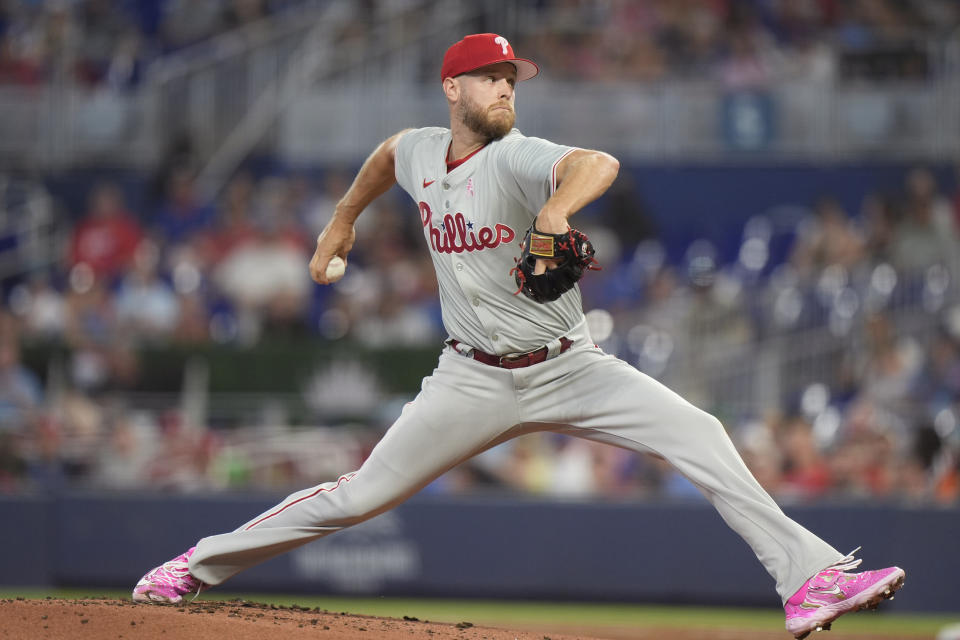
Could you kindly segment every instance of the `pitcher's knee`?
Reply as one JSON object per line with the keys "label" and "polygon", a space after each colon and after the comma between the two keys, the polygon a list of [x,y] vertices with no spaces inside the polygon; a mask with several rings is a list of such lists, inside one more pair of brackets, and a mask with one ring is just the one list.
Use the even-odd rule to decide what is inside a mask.
{"label": "pitcher's knee", "polygon": [[390,497],[384,492],[366,490],[362,487],[352,487],[339,496],[338,513],[337,522],[348,526],[358,524],[381,513],[390,506]]}
{"label": "pitcher's knee", "polygon": [[700,409],[696,409],[696,412],[692,418],[695,429],[707,437],[726,437],[727,433],[725,428],[721,421],[716,417]]}

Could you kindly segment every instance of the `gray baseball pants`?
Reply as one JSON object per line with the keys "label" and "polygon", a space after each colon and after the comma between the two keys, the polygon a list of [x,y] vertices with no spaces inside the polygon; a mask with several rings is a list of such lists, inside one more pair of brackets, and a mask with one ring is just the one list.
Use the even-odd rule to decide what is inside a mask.
{"label": "gray baseball pants", "polygon": [[201,539],[189,562],[189,572],[205,583],[216,586],[241,571],[307,543],[373,517],[396,506],[457,464],[491,447],[527,432],[549,430],[659,456],[670,462],[706,496],[723,518],[749,545],[776,582],[776,589],[784,602],[814,574],[841,559],[844,555],[785,515],[750,473],[718,420],[628,364],[598,349],[583,328],[569,335],[575,344],[567,351],[540,364],[509,370],[482,364],[448,347],[442,352],[436,370],[423,381],[421,392],[404,410],[359,469],[336,480],[295,493],[232,532]]}

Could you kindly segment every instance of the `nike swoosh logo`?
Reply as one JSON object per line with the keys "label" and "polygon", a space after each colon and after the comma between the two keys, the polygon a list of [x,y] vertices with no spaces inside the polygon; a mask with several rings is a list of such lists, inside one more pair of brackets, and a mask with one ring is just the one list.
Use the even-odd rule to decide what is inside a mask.
{"label": "nike swoosh logo", "polygon": [[831,595],[839,599],[844,599],[845,596],[838,584],[834,584],[831,589],[825,589],[819,590],[819,594]]}
{"label": "nike swoosh logo", "polygon": [[425,178],[423,181],[423,188],[427,188],[428,187],[436,181],[434,180],[427,181]]}
{"label": "nike swoosh logo", "polygon": [[837,584],[833,584],[830,588],[821,587],[809,590],[806,598],[801,606],[803,608],[818,608],[832,601],[841,601],[846,599],[846,596]]}

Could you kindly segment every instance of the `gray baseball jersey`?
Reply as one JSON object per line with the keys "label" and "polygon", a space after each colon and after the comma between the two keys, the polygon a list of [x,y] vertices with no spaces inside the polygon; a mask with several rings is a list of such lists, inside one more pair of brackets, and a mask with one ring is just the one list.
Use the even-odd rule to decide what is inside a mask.
{"label": "gray baseball jersey", "polygon": [[486,352],[500,355],[532,351],[567,333],[583,321],[580,291],[576,286],[556,301],[542,306],[522,295],[513,295],[517,288],[510,271],[520,253],[518,244],[540,210],[556,188],[556,168],[561,159],[575,149],[525,135],[514,129],[502,139],[492,141],[463,163],[447,173],[446,159],[452,136],[448,128],[432,127],[409,131],[399,141],[396,152],[396,177],[399,185],[418,203],[424,234],[437,273],[444,326],[452,338]]}

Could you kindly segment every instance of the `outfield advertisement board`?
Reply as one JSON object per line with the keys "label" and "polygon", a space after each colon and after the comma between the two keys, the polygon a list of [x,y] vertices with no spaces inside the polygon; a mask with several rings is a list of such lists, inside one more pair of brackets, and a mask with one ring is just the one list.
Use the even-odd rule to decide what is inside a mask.
{"label": "outfield advertisement board", "polygon": [[[363,524],[315,542],[236,576],[222,588],[242,592],[280,591],[319,594],[535,598],[774,607],[778,602],[771,580],[743,542],[727,528],[711,506],[701,501],[633,503],[548,502],[511,498],[455,498],[422,496]],[[0,542],[11,551],[0,558],[0,584],[19,586],[131,587],[144,571],[193,545],[199,537],[228,530],[275,503],[280,496],[191,496],[74,494],[56,497],[0,498]],[[898,611],[960,611],[952,578],[960,573],[960,547],[955,543],[960,516],[956,510],[876,505],[831,505],[787,508],[789,514],[845,552],[860,545],[865,568],[900,564],[907,572],[907,587],[896,596]]]}

